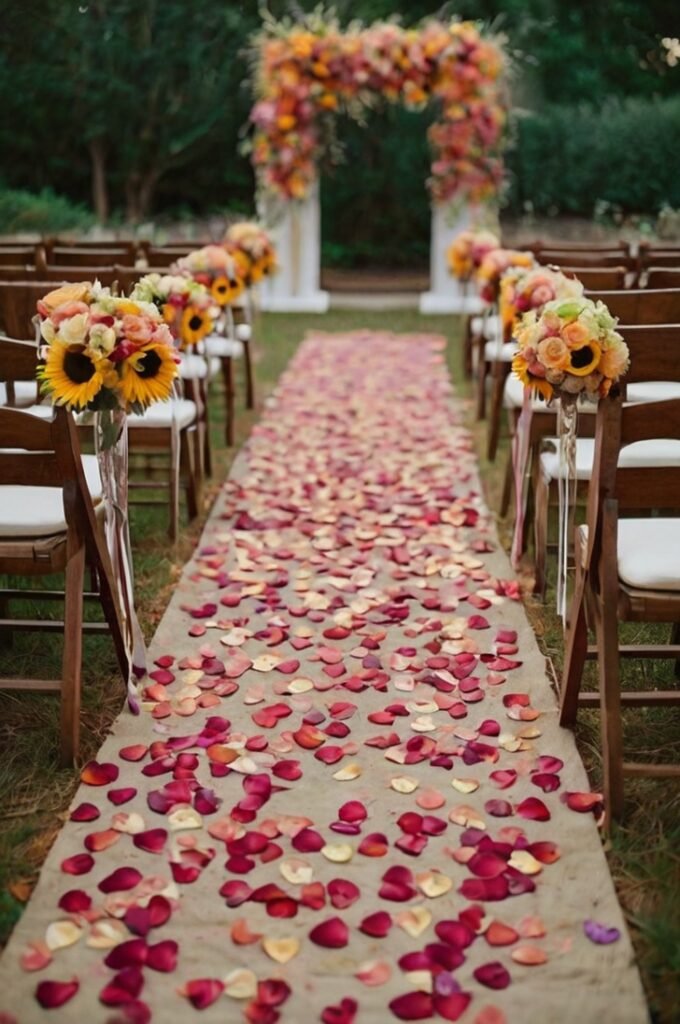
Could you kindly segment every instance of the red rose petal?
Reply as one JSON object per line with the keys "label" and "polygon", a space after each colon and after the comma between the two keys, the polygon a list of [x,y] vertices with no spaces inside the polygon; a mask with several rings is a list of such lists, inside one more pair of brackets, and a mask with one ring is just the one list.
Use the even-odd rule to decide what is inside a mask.
{"label": "red rose petal", "polygon": [[113,804],[118,806],[127,802],[133,798],[137,793],[137,789],[133,787],[122,788],[108,791],[107,797]]}
{"label": "red rose petal", "polygon": [[61,868],[62,872],[74,875],[80,875],[88,873],[93,867],[95,862],[91,854],[78,854],[64,860],[61,864]]}
{"label": "red rose petal", "polygon": [[148,852],[157,854],[161,853],[165,844],[168,835],[167,830],[161,828],[157,828],[138,833],[133,836],[133,844],[138,848]]}
{"label": "red rose petal", "polygon": [[156,971],[166,973],[174,971],[177,963],[178,949],[178,944],[173,940],[164,940],[152,945],[148,946],[146,961],[147,966]]}
{"label": "red rose petal", "polygon": [[359,930],[368,935],[375,938],[383,938],[387,936],[392,926],[392,919],[389,913],[383,911],[379,911],[365,917],[359,926]]}
{"label": "red rose petal", "polygon": [[84,802],[78,805],[73,811],[70,816],[70,820],[78,822],[87,822],[95,820],[100,817],[100,810],[93,804]]}
{"label": "red rose petal", "polygon": [[327,889],[331,904],[337,909],[344,909],[352,905],[361,895],[359,888],[352,882],[346,879],[333,879],[328,884]]}
{"label": "red rose petal", "polygon": [[528,820],[545,821],[549,820],[551,816],[547,806],[539,799],[535,797],[528,797],[519,804],[516,808],[516,813],[520,816]]}
{"label": "red rose petal", "polygon": [[146,962],[148,948],[144,938],[133,938],[135,939],[126,940],[111,949],[104,960],[105,965],[119,971],[121,968],[141,966]]}
{"label": "red rose petal", "polygon": [[224,990],[224,985],[220,980],[211,978],[207,979],[196,979],[186,982],[182,988],[181,991],[196,1009],[202,1010],[213,1004],[222,994]]}
{"label": "red rose petal", "polygon": [[476,968],[473,973],[476,980],[487,987],[493,989],[498,990],[507,988],[511,982],[511,977],[504,965],[499,962],[490,962]]}
{"label": "red rose petal", "polygon": [[458,1021],[460,1017],[466,1010],[471,1000],[471,995],[461,992],[456,992],[449,994],[443,994],[436,992],[433,995],[433,1006],[437,1014],[446,1020],[452,1022]]}
{"label": "red rose petal", "polygon": [[75,978],[68,982],[45,980],[41,981],[36,987],[35,996],[40,1005],[46,1009],[54,1009],[62,1006],[73,998],[79,989],[79,981]]}
{"label": "red rose petal", "polygon": [[119,773],[119,769],[115,764],[109,763],[102,763],[92,760],[85,765],[81,772],[80,778],[83,783],[93,786],[103,786],[115,781],[118,777]]}
{"label": "red rose petal", "polygon": [[434,1006],[432,994],[416,991],[395,998],[389,1004],[389,1008],[393,1014],[401,1020],[412,1021],[432,1018],[434,1014]]}
{"label": "red rose petal", "polygon": [[127,867],[117,869],[101,881],[98,885],[99,890],[104,893],[109,893],[121,891],[127,891],[134,888],[141,881],[143,876],[136,868]]}
{"label": "red rose petal", "polygon": [[89,895],[82,890],[70,890],[62,895],[58,903],[58,907],[69,913],[81,913],[91,909],[92,901]]}
{"label": "red rose petal", "polygon": [[341,948],[347,945],[349,941],[349,930],[345,922],[338,917],[333,917],[315,926],[309,933],[309,938],[317,945],[328,948]]}

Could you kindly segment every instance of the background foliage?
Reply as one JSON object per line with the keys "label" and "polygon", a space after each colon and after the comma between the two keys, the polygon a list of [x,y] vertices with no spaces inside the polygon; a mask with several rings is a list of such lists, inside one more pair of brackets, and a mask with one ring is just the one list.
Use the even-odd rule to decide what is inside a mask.
{"label": "background foliage", "polygon": [[[210,215],[226,208],[249,212],[253,203],[253,177],[248,161],[237,152],[251,105],[245,48],[260,23],[257,0],[25,0],[5,6],[0,47],[0,189],[42,194],[33,216],[28,198],[18,224],[60,231],[68,206],[56,207],[45,189],[52,188],[74,205],[73,227],[84,226],[83,207],[94,209],[98,220],[116,223]],[[522,114],[515,130],[516,148],[510,155],[510,210],[519,211],[529,200],[538,212],[591,214],[596,199],[616,203],[624,211],[655,213],[663,204],[678,204],[679,157],[672,141],[680,136],[680,104],[670,99],[680,83],[680,63],[671,64],[662,41],[677,25],[677,0],[467,0],[442,5],[435,0],[337,0],[340,19],[369,21],[401,14],[403,22],[414,23],[426,15],[453,14],[482,19],[507,34],[516,65],[513,97]],[[324,252],[328,262],[397,264],[427,259],[428,239],[426,115],[391,109],[371,115],[366,128],[347,123],[340,130],[347,152],[346,164],[323,176]],[[16,230],[15,195],[0,201],[0,230]],[[313,0],[268,0],[275,15],[311,9]]]}

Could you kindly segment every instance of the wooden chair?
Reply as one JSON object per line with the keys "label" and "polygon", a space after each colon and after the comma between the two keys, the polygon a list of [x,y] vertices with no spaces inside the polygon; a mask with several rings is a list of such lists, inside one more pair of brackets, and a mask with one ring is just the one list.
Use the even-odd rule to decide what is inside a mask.
{"label": "wooden chair", "polygon": [[559,268],[568,277],[578,279],[586,290],[620,290],[626,287],[628,269],[622,265],[608,267],[596,266],[578,266],[566,265]]}
{"label": "wooden chair", "polygon": [[669,244],[662,246],[647,246],[641,247],[640,254],[641,264],[643,268],[656,267],[680,267],[680,246],[674,247]]}
{"label": "wooden chair", "polygon": [[36,251],[43,253],[40,246],[29,245],[31,246],[22,246],[0,247],[0,267],[8,266],[27,265],[34,266],[36,261]]}
{"label": "wooden chair", "polygon": [[126,247],[95,248],[70,246],[53,246],[49,252],[49,263],[55,267],[105,267],[109,268],[116,264],[125,265],[132,265],[134,261],[134,254]]}
{"label": "wooden chair", "polygon": [[[534,470],[530,489],[535,501],[533,518],[534,530],[534,593],[541,597],[545,596],[547,559],[549,547],[548,526],[550,510],[557,500],[557,482],[561,471],[554,453],[540,451],[547,442],[555,449],[557,442],[554,432],[544,418],[537,421],[532,440],[532,459]],[[602,300],[613,314],[626,324],[655,326],[670,323],[680,323],[680,291],[670,292],[662,291],[651,293],[643,289],[635,292],[591,292],[586,294],[594,301]],[[592,417],[581,416],[579,424],[580,437],[577,441],[576,461],[578,478],[577,497],[586,497],[589,488],[593,462],[593,424],[588,422]],[[662,396],[656,383],[637,381],[636,368],[632,367],[627,377],[629,398],[634,401],[649,401]],[[673,389],[671,385],[665,391],[664,397],[673,395]]]}
{"label": "wooden chair", "polygon": [[[111,634],[123,678],[128,678],[128,658],[117,602],[117,592],[110,561],[98,524],[104,512],[96,460],[82,461],[73,417],[63,409],[55,408],[50,419],[39,418],[21,410],[0,407],[0,573],[15,576],[41,576],[64,572],[65,591],[28,591],[9,587],[0,593],[0,632],[6,642],[16,630],[63,632],[64,644],[61,680],[0,678],[0,689],[61,694],[61,762],[67,766],[78,757],[79,739],[83,631]],[[0,379],[7,384],[36,373],[36,346],[31,343],[0,338]],[[9,613],[10,602],[27,597],[64,600],[64,621],[13,618]],[[88,562],[99,590],[86,596],[99,598],[105,614],[105,622],[83,624],[84,573]]]}
{"label": "wooden chair", "polygon": [[646,273],[645,286],[649,289],[675,289],[680,288],[680,260],[677,267],[666,267],[650,266]]}
{"label": "wooden chair", "polygon": [[[680,765],[624,762],[621,709],[626,706],[640,707],[680,704],[680,690],[625,691],[621,689],[619,658],[666,658],[678,662],[680,647],[680,519],[661,517],[653,513],[676,513],[680,506],[680,468],[622,467],[621,451],[636,443],[660,439],[680,441],[680,399],[624,406],[624,387],[598,405],[594,465],[589,497],[586,527],[576,529],[576,585],[570,608],[560,700],[560,724],[572,727],[579,707],[600,707],[605,799],[608,818],[622,817],[625,777],[680,777]],[[627,328],[625,333],[637,379],[680,381],[680,326]],[[670,645],[620,645],[617,625],[622,621],[668,623],[672,624]],[[579,692],[585,660],[598,657],[599,693]],[[596,644],[588,646],[588,625],[595,631]],[[621,513],[633,513],[644,518],[624,519]]]}
{"label": "wooden chair", "polygon": [[112,286],[117,280],[116,270],[113,265],[96,265],[90,266],[80,265],[71,267],[48,264],[40,275],[42,279],[50,283],[50,287],[54,288],[55,284],[97,280],[104,286]]}
{"label": "wooden chair", "polygon": [[77,239],[70,239],[62,236],[43,239],[43,243],[48,261],[53,263],[52,253],[55,248],[60,250],[67,249],[73,249],[94,251],[109,250],[124,250],[127,255],[125,262],[135,259],[142,243],[129,239],[119,239],[104,241],[100,241]]}
{"label": "wooden chair", "polygon": [[204,246],[211,243],[205,242],[196,242],[170,246],[149,246],[146,252],[146,258],[149,265],[156,268],[161,267],[167,268],[173,264],[180,258],[187,255],[191,252]]}
{"label": "wooden chair", "polygon": [[568,239],[553,239],[537,239],[527,248],[532,248],[538,257],[543,250],[553,251],[578,252],[597,254],[603,252],[616,253],[622,253],[626,256],[631,256],[631,246],[626,240],[606,241],[576,241]]}

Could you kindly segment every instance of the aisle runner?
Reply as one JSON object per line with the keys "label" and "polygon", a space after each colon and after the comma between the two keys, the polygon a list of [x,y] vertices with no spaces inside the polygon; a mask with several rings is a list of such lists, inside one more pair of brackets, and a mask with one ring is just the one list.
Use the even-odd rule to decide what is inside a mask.
{"label": "aisle runner", "polygon": [[237,464],[153,643],[155,670],[141,719],[123,713],[96,761],[85,768],[80,792],[0,968],[0,1007],[20,1021],[161,1022],[384,1024],[396,1019],[511,1024],[647,1020],[638,976],[604,859],[583,769],[570,734],[560,731],[544,667],[483,502],[469,436],[457,423],[439,337],[358,333],[351,336],[313,336],[304,343]]}

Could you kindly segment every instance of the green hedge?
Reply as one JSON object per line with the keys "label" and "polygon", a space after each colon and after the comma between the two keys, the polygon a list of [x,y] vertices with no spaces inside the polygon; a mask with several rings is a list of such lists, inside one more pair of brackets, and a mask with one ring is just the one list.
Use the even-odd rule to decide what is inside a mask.
{"label": "green hedge", "polygon": [[600,106],[551,106],[536,113],[516,118],[516,141],[507,159],[511,180],[509,196],[509,208],[518,214],[529,208],[539,214],[574,214],[592,217],[596,203],[606,203],[619,208],[622,212],[656,214],[663,206],[680,207],[680,96],[667,99],[608,99]]}
{"label": "green hedge", "polygon": [[51,189],[44,189],[37,194],[22,190],[0,188],[0,233],[41,232],[55,232],[78,229],[85,230],[93,224],[94,218],[91,212],[67,199],[54,193]]}

